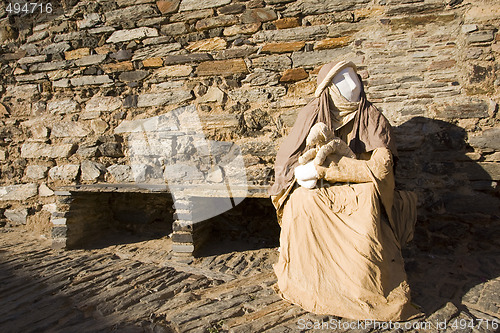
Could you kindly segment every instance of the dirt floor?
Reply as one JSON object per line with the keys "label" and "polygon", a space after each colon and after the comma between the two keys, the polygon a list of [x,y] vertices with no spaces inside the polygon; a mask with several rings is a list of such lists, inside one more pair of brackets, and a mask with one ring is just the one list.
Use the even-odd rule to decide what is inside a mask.
{"label": "dirt floor", "polygon": [[332,316],[316,316],[280,299],[273,289],[276,280],[271,267],[278,255],[277,248],[256,240],[237,240],[212,242],[189,264],[179,262],[173,259],[170,252],[170,238],[145,239],[129,234],[117,234],[86,249],[63,251],[51,250],[49,241],[18,229],[2,228],[0,234],[0,332],[259,332],[300,332],[304,331],[351,332],[497,332],[500,319],[500,252],[495,244],[474,248],[467,244],[450,249],[438,247],[429,249],[413,245],[404,252],[413,300],[425,310],[427,316],[395,327],[387,327],[382,323],[355,322]]}

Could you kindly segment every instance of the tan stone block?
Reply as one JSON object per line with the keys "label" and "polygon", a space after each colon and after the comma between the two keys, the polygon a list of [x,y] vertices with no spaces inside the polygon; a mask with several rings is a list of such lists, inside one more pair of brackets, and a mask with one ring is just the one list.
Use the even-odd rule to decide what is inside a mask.
{"label": "tan stone block", "polygon": [[121,72],[130,71],[134,69],[132,62],[128,61],[123,61],[125,62],[113,63],[101,65],[101,67],[106,73]]}
{"label": "tan stone block", "polygon": [[257,23],[245,24],[239,25],[235,25],[225,28],[223,32],[224,36],[231,36],[239,34],[251,34],[256,32],[260,29],[261,25],[260,21]]}
{"label": "tan stone block", "polygon": [[108,124],[103,120],[99,119],[95,119],[91,121],[91,127],[93,131],[97,134],[101,134],[105,132],[108,127]]}
{"label": "tan stone block", "polygon": [[151,68],[155,68],[163,66],[163,61],[162,59],[158,57],[153,57],[155,58],[151,58],[143,60],[143,63],[144,67]]}
{"label": "tan stone block", "polygon": [[74,50],[65,52],[65,59],[68,60],[79,59],[84,57],[90,55],[90,49],[88,48],[81,48]]}
{"label": "tan stone block", "polygon": [[494,43],[496,44],[492,44],[492,51],[498,53],[500,53],[500,43]]}
{"label": "tan stone block", "polygon": [[181,0],[173,0],[169,1],[156,1],[156,4],[161,13],[164,14],[173,13],[177,11],[179,7],[180,1]]}
{"label": "tan stone block", "polygon": [[350,42],[350,37],[348,36],[344,36],[346,37],[329,38],[321,40],[315,43],[314,48],[314,50],[332,49],[347,46]]}
{"label": "tan stone block", "polygon": [[97,54],[107,54],[112,53],[116,51],[116,45],[114,44],[105,44],[105,45],[98,47],[94,49]]}
{"label": "tan stone block", "polygon": [[305,43],[304,41],[299,41],[295,42],[272,43],[265,44],[262,49],[262,52],[275,53],[282,53],[299,51],[300,50],[304,47]]}
{"label": "tan stone block", "polygon": [[313,94],[316,88],[316,82],[314,81],[308,81],[304,82],[299,82],[295,84],[289,86],[288,91],[288,96],[293,97],[304,97]]}
{"label": "tan stone block", "polygon": [[301,25],[300,19],[295,17],[289,17],[285,18],[279,19],[273,22],[277,29],[284,29],[298,27]]}
{"label": "tan stone block", "polygon": [[363,19],[371,17],[378,16],[382,15],[384,12],[384,8],[381,6],[372,6],[374,7],[356,9],[354,12],[354,19],[356,20]]}
{"label": "tan stone block", "polygon": [[189,76],[193,70],[192,66],[186,65],[174,65],[170,66],[166,66],[158,70],[153,73],[153,77],[182,77]]}
{"label": "tan stone block", "polygon": [[452,59],[447,59],[449,60],[441,60],[432,62],[428,67],[429,70],[438,70],[450,68],[455,66],[456,62],[456,61]]}
{"label": "tan stone block", "polygon": [[308,75],[306,71],[302,68],[293,68],[285,71],[283,75],[280,79],[279,81],[282,82],[293,82],[302,80],[308,77]]}
{"label": "tan stone block", "polygon": [[225,75],[238,74],[242,73],[244,74],[248,73],[248,69],[243,59],[229,59],[231,60],[213,61],[207,61],[200,64],[196,70],[196,74],[201,76],[212,75]]}
{"label": "tan stone block", "polygon": [[226,49],[227,44],[225,40],[219,37],[215,37],[215,38],[208,39],[190,43],[186,48],[187,50],[191,52],[202,51],[211,51],[222,50]]}

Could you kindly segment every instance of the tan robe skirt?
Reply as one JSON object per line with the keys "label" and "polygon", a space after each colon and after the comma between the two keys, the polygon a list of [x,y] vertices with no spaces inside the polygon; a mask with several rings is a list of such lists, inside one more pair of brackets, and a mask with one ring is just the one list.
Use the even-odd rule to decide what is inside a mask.
{"label": "tan robe skirt", "polygon": [[285,299],[313,313],[333,315],[345,318],[363,320],[398,321],[407,320],[420,314],[416,307],[410,303],[410,293],[399,244],[381,208],[379,195],[373,182],[356,184],[328,185],[313,189],[298,187],[292,190],[283,208],[280,239],[280,257],[274,267],[281,295]]}

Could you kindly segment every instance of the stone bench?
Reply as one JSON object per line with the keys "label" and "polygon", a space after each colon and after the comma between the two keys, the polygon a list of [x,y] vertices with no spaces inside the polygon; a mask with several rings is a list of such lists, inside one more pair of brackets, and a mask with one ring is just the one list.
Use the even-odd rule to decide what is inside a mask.
{"label": "stone bench", "polygon": [[233,186],[229,187],[224,184],[202,185],[160,185],[127,183],[123,184],[99,183],[99,184],[66,186],[58,188],[55,192],[56,198],[56,210],[52,215],[52,247],[57,248],[78,248],[88,239],[100,232],[101,226],[107,219],[111,219],[109,206],[106,202],[112,195],[127,194],[138,195],[134,198],[155,195],[171,196],[175,211],[172,215],[172,247],[173,255],[179,257],[191,257],[209,237],[209,219],[221,213],[230,209],[245,198],[268,198],[267,186]]}

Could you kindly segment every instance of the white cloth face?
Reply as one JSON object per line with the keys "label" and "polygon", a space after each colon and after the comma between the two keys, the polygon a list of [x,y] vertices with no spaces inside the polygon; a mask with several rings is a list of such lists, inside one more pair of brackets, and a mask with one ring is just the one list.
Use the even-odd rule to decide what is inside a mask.
{"label": "white cloth face", "polygon": [[352,102],[358,102],[360,99],[361,87],[361,83],[358,77],[353,68],[347,67],[342,70],[334,77],[332,81],[337,87],[342,95],[348,100]]}

